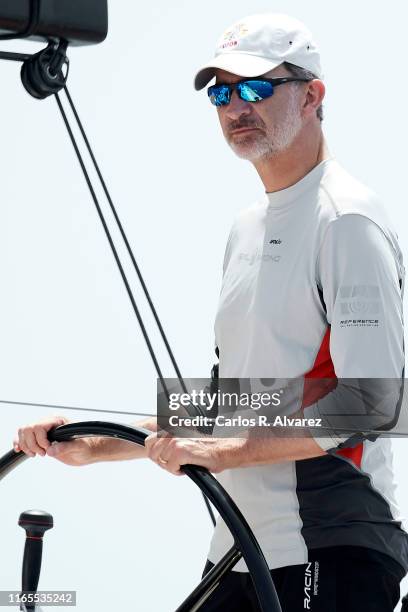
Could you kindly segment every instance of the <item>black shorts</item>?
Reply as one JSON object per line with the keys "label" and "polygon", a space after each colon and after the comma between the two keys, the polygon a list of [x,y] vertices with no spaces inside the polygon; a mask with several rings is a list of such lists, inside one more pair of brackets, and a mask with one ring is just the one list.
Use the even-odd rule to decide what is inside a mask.
{"label": "black shorts", "polygon": [[[303,612],[307,610],[314,612],[392,612],[398,603],[400,596],[400,582],[405,574],[404,569],[389,556],[367,548],[348,546],[341,546],[318,549],[309,551],[309,563],[280,568],[271,571],[283,612]],[[199,612],[212,612],[230,610],[236,612],[260,612],[250,575],[246,572],[236,572],[232,571],[224,577],[219,586],[201,608]],[[207,560],[203,574],[207,573],[214,565]]]}

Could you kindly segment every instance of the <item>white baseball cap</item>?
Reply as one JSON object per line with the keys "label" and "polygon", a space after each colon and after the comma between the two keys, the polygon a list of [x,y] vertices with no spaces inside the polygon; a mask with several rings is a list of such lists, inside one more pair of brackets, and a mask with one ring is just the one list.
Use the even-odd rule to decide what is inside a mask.
{"label": "white baseball cap", "polygon": [[246,17],[232,24],[222,35],[217,45],[214,59],[200,69],[196,74],[194,83],[196,91],[203,89],[215,75],[215,69],[219,68],[240,76],[247,77],[259,76],[275,68],[284,62],[288,62],[310,71],[319,78],[323,78],[318,49],[311,33],[301,21],[287,15],[279,13],[264,13]]}

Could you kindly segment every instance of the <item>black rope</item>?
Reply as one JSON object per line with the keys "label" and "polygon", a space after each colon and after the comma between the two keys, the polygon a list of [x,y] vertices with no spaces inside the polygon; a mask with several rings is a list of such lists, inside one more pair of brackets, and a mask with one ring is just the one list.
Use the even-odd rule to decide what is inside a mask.
{"label": "black rope", "polygon": [[152,414],[137,412],[123,411],[119,411],[87,408],[74,406],[60,405],[39,403],[5,400],[0,400],[0,404],[11,405],[26,406],[31,407],[50,408],[60,410],[67,410],[80,411],[101,413],[126,415],[135,416],[156,417],[156,415]]}
{"label": "black rope", "polygon": [[67,87],[66,85],[64,90],[73,113],[92,161],[113,214],[131,260],[148,303],[157,325],[168,354],[180,383],[182,385],[183,391],[187,393],[186,387],[179,368],[173,353],[150,295],[132,249],[126,234],[99,166],[75,106]]}
{"label": "black rope", "polygon": [[30,54],[24,54],[12,52],[0,51],[0,59],[2,59],[12,61],[24,62],[33,56]]}
{"label": "black rope", "polygon": [[[74,103],[66,85],[64,90],[79,129],[101,184],[127,250],[152,313],[173,366],[178,380],[184,393],[188,393],[188,391],[181,373],[167,338],[139,267],[117,211],[97,161]],[[206,416],[199,406],[195,406],[193,410],[201,416]]]}
{"label": "black rope", "polygon": [[[98,214],[113,254],[134,311],[154,365],[160,382],[169,402],[170,396],[148,334],[144,324],[140,313],[114,243],[97,197],[84,162],[71,127],[69,121],[62,104],[59,95],[55,94],[56,101],[73,146]],[[204,493],[202,495],[213,525],[215,526],[216,522],[212,508]],[[180,373],[179,380],[185,388],[185,384]],[[201,409],[194,408],[197,412],[202,413]],[[138,268],[135,258],[133,258],[137,270]],[[105,183],[102,176],[99,171],[101,180]],[[81,133],[85,134],[82,126]],[[115,218],[120,221],[116,213]],[[78,114],[74,114],[75,118]]]}
{"label": "black rope", "polygon": [[65,125],[87,184],[105,233],[127,292],[147,346],[158,376],[168,399],[169,399],[169,393],[166,385],[157,359],[148,334],[138,308],[129,283],[107,224],[84,162],[68,119],[58,94],[54,94]]}

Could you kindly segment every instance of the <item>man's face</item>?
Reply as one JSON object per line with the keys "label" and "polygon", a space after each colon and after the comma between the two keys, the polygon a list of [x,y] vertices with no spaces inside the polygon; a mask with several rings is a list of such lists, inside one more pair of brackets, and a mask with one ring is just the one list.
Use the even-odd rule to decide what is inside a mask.
{"label": "man's face", "polygon": [[[277,86],[272,96],[264,100],[254,103],[244,101],[239,98],[236,89],[232,92],[230,104],[216,108],[225,139],[233,150],[239,157],[254,162],[272,157],[289,148],[300,131],[303,125],[303,121],[301,113],[302,96],[304,96],[303,88],[297,83],[290,83]],[[245,78],[222,70],[216,69],[216,83],[235,83]],[[263,75],[268,78],[290,76],[289,72],[281,65],[273,70]]]}

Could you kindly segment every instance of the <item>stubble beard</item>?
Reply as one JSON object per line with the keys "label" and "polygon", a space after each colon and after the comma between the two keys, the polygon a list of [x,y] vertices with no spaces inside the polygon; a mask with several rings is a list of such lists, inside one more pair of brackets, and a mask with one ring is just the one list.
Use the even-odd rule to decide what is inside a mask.
{"label": "stubble beard", "polygon": [[290,93],[288,104],[286,108],[286,113],[280,123],[270,128],[264,126],[253,125],[260,128],[251,133],[241,135],[228,135],[227,140],[228,144],[237,156],[248,161],[255,162],[271,158],[288,149],[302,128],[302,120],[299,111],[297,90],[293,89]]}

